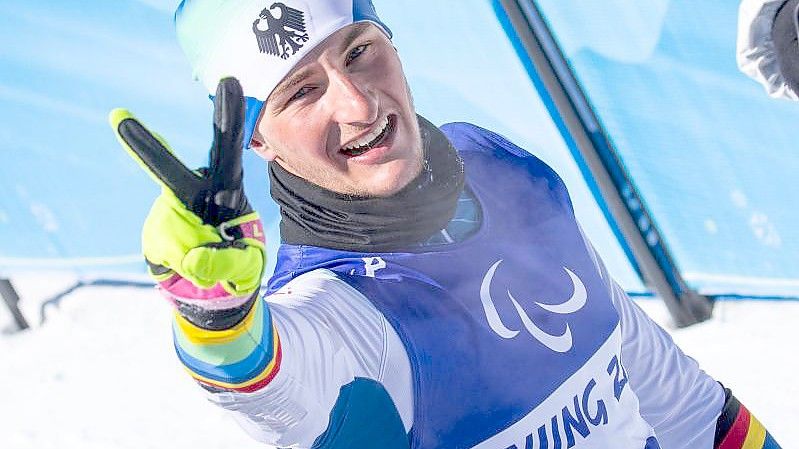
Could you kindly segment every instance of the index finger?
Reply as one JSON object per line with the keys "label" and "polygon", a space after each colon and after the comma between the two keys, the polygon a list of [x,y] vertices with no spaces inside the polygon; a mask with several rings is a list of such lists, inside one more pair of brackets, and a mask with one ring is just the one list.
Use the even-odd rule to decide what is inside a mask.
{"label": "index finger", "polygon": [[243,131],[245,116],[245,105],[243,93],[241,86],[235,78],[224,78],[219,82],[214,100],[214,141],[210,153],[209,170],[214,191],[235,190],[241,186],[242,178],[242,169]]}
{"label": "index finger", "polygon": [[172,191],[182,203],[190,205],[199,187],[200,179],[195,173],[184,165],[171,151],[165,141],[155,134],[146,129],[128,110],[119,108],[113,110],[109,115],[109,121],[119,141],[127,152],[156,182]]}

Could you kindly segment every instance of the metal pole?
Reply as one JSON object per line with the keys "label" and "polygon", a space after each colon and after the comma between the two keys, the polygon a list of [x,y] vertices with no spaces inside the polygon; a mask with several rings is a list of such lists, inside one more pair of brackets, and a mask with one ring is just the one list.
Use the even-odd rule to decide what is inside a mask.
{"label": "metal pole", "polygon": [[10,280],[8,279],[0,279],[0,294],[3,298],[16,323],[19,331],[29,328],[29,326],[18,306],[20,299]]}
{"label": "metal pole", "polygon": [[556,120],[561,119],[596,183],[613,220],[620,231],[634,258],[633,262],[647,286],[663,299],[676,325],[682,327],[706,320],[711,316],[712,302],[686,285],[640,195],[624,169],[612,144],[594,113],[586,96],[579,84],[534,1],[530,0],[499,0],[536,73],[545,91],[541,94],[551,98],[555,110],[549,109]]}

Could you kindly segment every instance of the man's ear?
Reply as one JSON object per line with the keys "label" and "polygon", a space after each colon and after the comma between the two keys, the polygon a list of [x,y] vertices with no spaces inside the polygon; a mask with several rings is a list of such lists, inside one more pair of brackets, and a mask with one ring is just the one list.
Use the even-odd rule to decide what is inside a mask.
{"label": "man's ear", "polygon": [[259,135],[256,132],[251,139],[249,146],[252,150],[256,152],[259,156],[267,161],[272,161],[276,158],[277,154],[265,143],[263,138]]}

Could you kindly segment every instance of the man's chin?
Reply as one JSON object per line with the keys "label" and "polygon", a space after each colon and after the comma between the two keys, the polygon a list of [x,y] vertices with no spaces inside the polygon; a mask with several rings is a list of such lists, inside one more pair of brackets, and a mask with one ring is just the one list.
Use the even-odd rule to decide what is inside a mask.
{"label": "man's chin", "polygon": [[373,188],[374,196],[383,197],[391,196],[401,191],[416,178],[418,177],[422,170],[423,164],[423,154],[421,138],[419,137],[418,124],[414,121],[414,128],[406,130],[406,134],[397,139],[396,145],[405,150],[400,153],[399,158],[386,163],[379,172],[383,172],[378,177],[374,179]]}
{"label": "man's chin", "polygon": [[412,182],[419,174],[422,168],[421,160],[417,162],[396,161],[394,162],[401,163],[402,167],[396,167],[400,170],[389,170],[381,176],[372,179],[367,189],[369,193],[367,196],[376,197],[390,197],[400,192]]}

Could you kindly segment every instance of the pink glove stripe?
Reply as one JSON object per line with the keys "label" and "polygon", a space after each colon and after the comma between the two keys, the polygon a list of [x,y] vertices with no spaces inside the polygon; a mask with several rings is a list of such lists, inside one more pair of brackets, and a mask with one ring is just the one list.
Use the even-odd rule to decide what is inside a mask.
{"label": "pink glove stripe", "polygon": [[203,299],[204,300],[223,299],[232,295],[224,289],[221,283],[217,283],[214,287],[207,289],[200,288],[196,286],[189,281],[177,274],[166,280],[159,282],[159,286],[174,296],[181,298]]}
{"label": "pink glove stripe", "polygon": [[230,228],[231,229],[239,228],[244,238],[249,238],[254,239],[260,241],[265,244],[266,241],[262,224],[260,219],[257,218],[237,225]]}
{"label": "pink glove stripe", "polygon": [[231,294],[225,289],[222,283],[218,283],[213,287],[209,289],[205,289],[197,287],[189,281],[176,273],[164,281],[159,282],[158,288],[162,295],[174,305],[176,305],[176,300],[182,303],[195,305],[207,310],[220,310],[234,308],[246,303],[249,299],[250,295],[242,296],[238,297]]}

